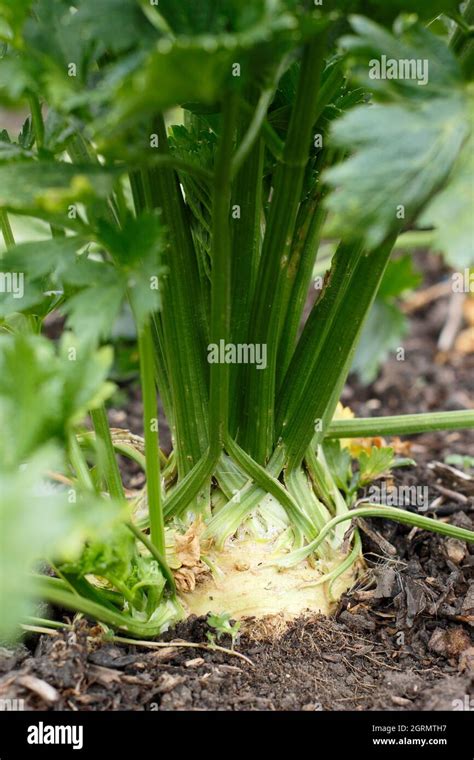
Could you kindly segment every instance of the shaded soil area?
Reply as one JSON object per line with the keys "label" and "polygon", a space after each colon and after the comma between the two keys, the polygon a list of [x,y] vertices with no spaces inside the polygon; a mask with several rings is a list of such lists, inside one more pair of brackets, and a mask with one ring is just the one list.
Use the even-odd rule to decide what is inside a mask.
{"label": "shaded soil area", "polygon": [[[333,618],[314,617],[300,618],[282,633],[253,622],[236,643],[236,650],[250,660],[207,648],[209,630],[204,619],[191,618],[163,637],[159,650],[103,641],[83,622],[73,630],[49,636],[32,636],[16,651],[0,649],[0,698],[23,698],[29,709],[123,710],[462,710],[474,706],[474,546],[392,523],[373,520],[359,523],[367,565],[356,586],[343,597]],[[390,358],[373,386],[363,387],[353,377],[342,397],[358,416],[457,409],[474,405],[474,355],[452,349],[440,352],[437,341],[450,318],[450,295],[434,299],[411,313],[411,332],[404,342],[406,361]],[[395,471],[385,487],[406,486],[422,496],[417,506],[405,506],[473,530],[474,526],[474,470],[444,463],[448,454],[474,455],[474,432],[457,432],[417,436],[396,445],[418,463],[416,467]],[[112,424],[139,432],[140,401],[135,395],[126,411],[112,413]],[[424,261],[429,281],[436,283],[443,275],[434,256]],[[189,642],[204,648],[171,646],[170,642]],[[231,642],[223,637],[218,644],[229,647]],[[140,477],[131,469],[129,478]]]}

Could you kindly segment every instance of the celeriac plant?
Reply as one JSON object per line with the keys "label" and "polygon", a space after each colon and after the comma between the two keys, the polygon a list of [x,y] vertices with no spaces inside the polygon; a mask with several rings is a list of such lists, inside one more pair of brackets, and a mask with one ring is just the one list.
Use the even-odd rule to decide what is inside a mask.
{"label": "celeriac plant", "polygon": [[[140,638],[154,636],[189,611],[239,614],[326,608],[315,587],[324,588],[326,601],[348,586],[362,554],[354,517],[382,517],[472,542],[474,532],[406,510],[373,503],[357,504],[358,489],[400,464],[391,448],[366,445],[355,466],[348,443],[354,438],[474,427],[472,410],[374,419],[352,419],[337,406],[366,320],[378,292],[393,298],[414,280],[408,261],[390,258],[401,234],[415,225],[433,228],[437,247],[457,269],[472,265],[471,202],[474,2],[391,2],[275,0],[75,0],[0,0],[0,98],[6,107],[28,106],[30,113],[19,135],[0,134],[0,220],[6,249],[1,262],[0,411],[0,601],[2,634],[12,635],[20,621],[55,625],[34,610],[38,598]],[[116,318],[125,310],[134,317],[140,361],[144,440],[110,428],[104,404],[110,398],[111,338]],[[322,267],[323,287],[301,332],[302,317],[327,231],[339,243],[330,263]],[[125,492],[116,454],[132,457],[146,472],[146,493],[140,498]],[[42,334],[46,317],[54,311],[63,315],[67,327],[57,347]],[[159,448],[157,388],[172,435],[173,451],[167,456]],[[37,231],[18,238],[25,217]],[[89,412],[93,431],[84,425]]]}

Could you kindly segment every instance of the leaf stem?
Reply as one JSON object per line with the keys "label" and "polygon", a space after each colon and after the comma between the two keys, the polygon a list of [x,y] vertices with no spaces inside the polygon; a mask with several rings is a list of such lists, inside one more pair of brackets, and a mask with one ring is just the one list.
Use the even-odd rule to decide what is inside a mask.
{"label": "leaf stem", "polygon": [[290,250],[302,191],[319,93],[319,87],[326,49],[324,32],[307,44],[304,50],[295,103],[292,111],[282,163],[277,168],[274,179],[274,191],[263,246],[257,283],[252,306],[248,343],[267,346],[267,369],[261,373],[249,364],[246,374],[246,405],[240,439],[243,448],[261,465],[267,461],[274,443],[274,422],[277,357],[281,327],[286,315],[288,270],[290,261]]}
{"label": "leaf stem", "polygon": [[[230,95],[223,106],[223,117],[222,132],[216,162],[213,199],[212,230],[212,252],[210,339],[212,344],[219,346],[222,340],[228,343],[230,331],[231,277],[231,251],[230,214],[232,179],[232,154],[237,113],[237,100],[235,95]],[[210,405],[209,409],[210,441],[211,450],[220,455],[228,429],[229,403],[229,364],[218,362],[211,364],[210,379]]]}
{"label": "leaf stem", "polygon": [[150,524],[151,542],[163,556],[165,552],[165,537],[160,474],[159,439],[154,361],[154,345],[149,321],[138,332],[138,339],[140,362],[140,374],[143,402],[143,417],[145,444],[146,472],[146,483]]}
{"label": "leaf stem", "polygon": [[316,534],[317,530],[292,496],[281,484],[278,480],[268,473],[266,469],[253,460],[244,450],[229,437],[226,443],[226,447],[229,454],[246,473],[261,487],[267,492],[273,495],[281,504],[285,509],[293,525],[307,538]]}
{"label": "leaf stem", "polygon": [[103,622],[115,628],[126,631],[132,635],[143,638],[156,636],[162,632],[164,620],[159,620],[151,622],[141,622],[122,613],[105,607],[81,596],[58,587],[55,583],[51,583],[54,579],[43,576],[35,576],[35,586],[40,596],[51,603],[70,610],[83,613],[94,620]]}
{"label": "leaf stem", "polygon": [[94,484],[86,461],[75,434],[74,432],[70,432],[69,437],[69,457],[79,482],[86,490],[95,491]]}
{"label": "leaf stem", "polygon": [[469,79],[471,79],[474,65],[474,40],[472,34],[472,27],[474,23],[474,0],[468,0],[464,10],[460,19],[457,19],[458,26],[455,29],[450,41],[450,46],[458,57],[465,73]]}
{"label": "leaf stem", "polygon": [[173,574],[172,573],[166,560],[165,551],[160,551],[136,525],[132,523],[127,523],[127,526],[139,541],[147,548],[159,565],[168,583],[173,594],[177,593]]}
{"label": "leaf stem", "polygon": [[437,431],[470,429],[474,428],[474,410],[427,413],[375,418],[358,418],[346,420],[333,420],[326,433],[326,437],[333,438],[349,438],[385,435],[409,435]]}
{"label": "leaf stem", "polygon": [[[15,241],[12,229],[8,215],[7,211],[0,207],[0,225],[2,232],[5,244],[7,250],[11,249],[15,245]],[[0,258],[3,256],[0,252]]]}
{"label": "leaf stem", "polygon": [[433,248],[436,241],[436,235],[434,230],[410,230],[410,231],[402,233],[397,239],[395,243],[394,250],[410,250],[428,248]]}
{"label": "leaf stem", "polygon": [[[315,424],[322,434],[332,419],[340,391],[350,369],[353,355],[365,320],[374,300],[387,265],[396,239],[394,235],[378,248],[365,256],[354,250],[354,267],[349,260],[349,277],[337,285],[337,271],[345,272],[345,265],[339,256],[329,276],[329,282],[314,310],[314,317],[310,316],[291,363],[285,380],[290,390],[290,398],[286,415],[282,414],[282,436],[287,446],[289,467],[298,466],[302,460],[315,432]],[[304,374],[304,387],[299,383],[298,376],[306,359],[306,349],[313,355],[310,372]],[[345,246],[340,248],[343,255]]]}
{"label": "leaf stem", "polygon": [[474,542],[474,532],[469,530],[397,508],[370,503],[365,506],[351,510],[345,514],[339,515],[333,518],[310,544],[291,553],[282,559],[278,560],[277,564],[283,567],[289,567],[302,561],[318,549],[320,545],[327,537],[340,523],[357,518],[379,517],[433,532],[465,541]]}
{"label": "leaf stem", "polygon": [[164,513],[165,517],[178,516],[187,508],[188,508],[203,486],[213,473],[219,457],[219,449],[216,456],[216,451],[209,449],[205,455],[185,477],[181,480],[176,488],[165,501],[164,506]]}
{"label": "leaf stem", "polygon": [[258,101],[253,117],[232,161],[231,173],[234,178],[250,153],[261,131],[262,125],[266,117],[267,111],[274,95],[274,88],[272,87],[263,91]]}
{"label": "leaf stem", "polygon": [[[208,446],[208,405],[207,368],[205,358],[206,327],[204,309],[200,300],[192,300],[189,293],[199,293],[199,281],[195,250],[184,200],[178,179],[172,167],[163,165],[152,167],[141,175],[141,183],[148,186],[153,208],[161,208],[163,220],[168,232],[167,271],[160,283],[162,306],[157,322],[162,346],[164,362],[160,363],[160,392],[169,409],[172,404],[174,435],[176,447],[179,477],[183,478],[202,457]],[[153,127],[159,138],[159,155],[169,156],[169,150],[166,126],[162,114],[156,117]],[[134,201],[138,214],[146,205],[146,195],[134,192]],[[165,369],[170,384],[163,385]]]}
{"label": "leaf stem", "polygon": [[179,172],[184,173],[204,181],[208,184],[212,184],[213,176],[210,171],[199,165],[190,163],[171,154],[157,154],[147,161],[147,167],[157,167],[155,168],[169,167],[174,169]]}
{"label": "leaf stem", "polygon": [[[236,175],[232,192],[232,202],[240,208],[240,219],[232,224],[232,270],[231,274],[232,290],[231,341],[236,345],[246,343],[249,326],[250,309],[257,277],[261,250],[263,203],[263,182],[265,151],[263,140],[258,139]],[[240,416],[244,405],[243,400],[245,392],[245,365],[238,364],[231,367],[230,388],[230,432],[234,436],[240,425]],[[245,135],[249,133],[251,117],[240,109],[237,131],[237,145],[245,140]]]}
{"label": "leaf stem", "polygon": [[111,496],[115,499],[122,501],[125,499],[124,491],[119,468],[115,454],[105,407],[103,406],[90,412],[95,431],[99,449],[98,453],[101,471],[106,482]]}
{"label": "leaf stem", "polygon": [[[283,160],[284,149],[285,145],[276,132],[270,124],[267,119],[263,119],[261,126],[261,135],[266,146],[275,158],[279,161]],[[251,105],[245,101],[241,101],[241,109],[251,115],[253,114],[253,109]]]}

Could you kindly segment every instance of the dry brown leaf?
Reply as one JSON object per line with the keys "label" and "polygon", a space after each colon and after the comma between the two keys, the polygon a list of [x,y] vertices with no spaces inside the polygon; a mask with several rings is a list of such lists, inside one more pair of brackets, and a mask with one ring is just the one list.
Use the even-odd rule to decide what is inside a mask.
{"label": "dry brown leaf", "polygon": [[184,534],[175,533],[174,538],[175,546],[174,551],[174,555],[176,562],[174,566],[174,574],[175,580],[178,590],[185,593],[193,591],[197,583],[209,574],[209,568],[205,565],[201,559],[201,548],[200,537],[204,529],[202,521],[198,518]]}
{"label": "dry brown leaf", "polygon": [[410,440],[402,440],[398,437],[394,437],[390,439],[389,447],[393,448],[394,452],[397,456],[402,456],[406,457],[411,455],[411,452],[413,444]]}
{"label": "dry brown leaf", "polygon": [[456,352],[463,355],[469,355],[474,353],[474,326],[467,328],[460,332],[456,339],[454,347]]}
{"label": "dry brown leaf", "polygon": [[185,593],[194,591],[196,584],[196,577],[190,568],[183,567],[178,570],[174,572],[174,577],[177,589],[180,591]]}
{"label": "dry brown leaf", "polygon": [[204,528],[202,521],[198,518],[184,534],[176,533],[174,537],[175,541],[175,554],[179,561],[181,566],[188,567],[193,567],[199,563],[201,556],[200,536]]}
{"label": "dry brown leaf", "polygon": [[179,591],[184,592],[184,593],[194,591],[196,584],[200,582],[209,575],[209,568],[203,563],[201,562],[192,568],[182,567],[175,571],[174,572],[175,583]]}
{"label": "dry brown leaf", "polygon": [[469,326],[474,326],[474,294],[470,297],[466,298],[466,299],[463,305],[463,314],[466,321]]}
{"label": "dry brown leaf", "polygon": [[[379,436],[374,437],[367,437],[348,439],[341,439],[340,442],[342,448],[348,448],[353,457],[358,457],[362,450],[370,454],[372,447],[380,448],[386,446],[385,440]],[[355,419],[355,415],[350,407],[345,407],[339,402],[336,408],[333,419],[338,421]]]}
{"label": "dry brown leaf", "polygon": [[358,457],[362,451],[370,454],[373,447],[380,448],[387,446],[385,439],[379,436],[374,437],[369,437],[352,439],[348,447],[353,457]]}

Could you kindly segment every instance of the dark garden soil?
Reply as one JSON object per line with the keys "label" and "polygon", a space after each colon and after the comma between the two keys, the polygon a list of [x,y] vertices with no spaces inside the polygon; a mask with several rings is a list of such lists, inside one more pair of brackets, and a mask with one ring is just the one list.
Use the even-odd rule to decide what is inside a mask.
{"label": "dark garden soil", "polygon": [[[33,635],[16,651],[0,649],[0,698],[24,698],[29,709],[114,710],[448,710],[465,708],[474,692],[474,547],[388,522],[374,521],[360,524],[368,570],[340,603],[334,618],[312,617],[299,619],[281,634],[262,637],[262,626],[249,626],[249,633],[241,636],[235,649],[252,661],[206,649],[208,627],[203,619],[191,618],[161,638],[163,642],[180,640],[204,645],[203,649],[166,646],[153,650],[135,646],[100,642],[84,623],[72,631],[46,636]],[[451,349],[441,355],[436,343],[448,319],[450,295],[439,297],[411,313],[410,333],[404,342],[406,361],[388,360],[376,383],[366,389],[353,379],[346,389],[343,400],[360,416],[455,409],[472,406],[474,395],[474,355]],[[427,514],[474,529],[474,471],[445,466],[444,458],[455,453],[474,456],[474,433],[428,434],[411,438],[406,452],[417,461],[417,467],[395,471],[394,484],[427,488]],[[139,431],[139,400],[132,398],[128,410],[115,413],[114,425]],[[429,283],[439,282],[444,277],[436,257],[422,257]]]}

